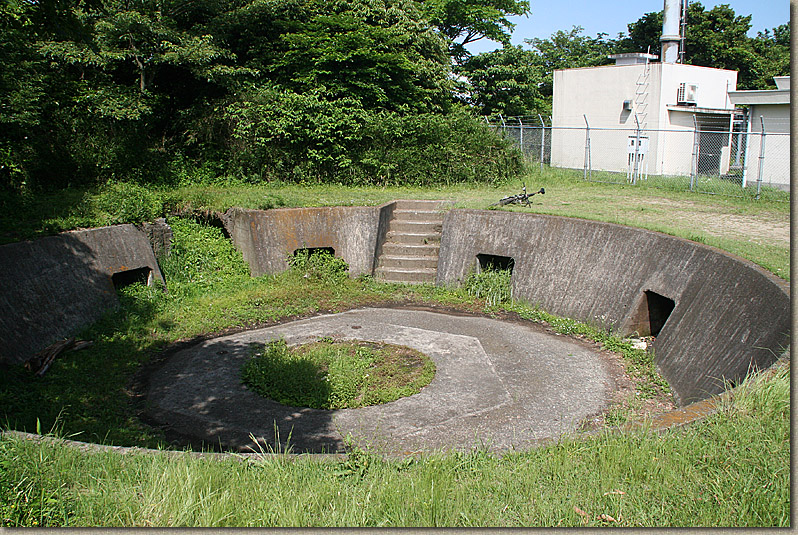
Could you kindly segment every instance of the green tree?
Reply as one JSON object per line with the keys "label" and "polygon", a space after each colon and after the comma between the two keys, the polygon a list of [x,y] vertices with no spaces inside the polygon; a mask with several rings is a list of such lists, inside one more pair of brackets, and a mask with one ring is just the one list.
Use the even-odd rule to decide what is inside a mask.
{"label": "green tree", "polygon": [[[25,187],[82,184],[108,179],[157,180],[171,173],[186,177],[193,167],[216,162],[215,169],[238,170],[247,177],[291,179],[368,180],[376,175],[386,180],[477,179],[477,171],[496,176],[519,170],[516,157],[475,118],[453,105],[451,61],[445,40],[423,16],[419,2],[409,0],[154,0],[6,0],[0,4],[0,49],[5,61],[0,77],[0,185],[17,191]],[[423,156],[412,143],[428,143]]]}
{"label": "green tree", "polygon": [[661,45],[660,38],[662,34],[663,18],[663,11],[658,12],[645,13],[640,19],[627,25],[628,31],[628,36],[620,39],[618,45],[621,52],[640,52],[649,53],[657,55],[661,54]]}
{"label": "green tree", "polygon": [[606,34],[598,34],[595,38],[583,35],[583,28],[575,25],[569,32],[559,30],[546,39],[535,38],[524,40],[527,44],[531,45],[544,74],[540,82],[540,90],[543,96],[550,98],[553,94],[553,74],[555,70],[603,65],[609,63],[608,55],[614,53],[617,45],[615,41],[605,39]]}
{"label": "green tree", "polygon": [[422,8],[425,16],[449,42],[449,52],[457,63],[462,63],[470,56],[464,45],[486,38],[508,46],[510,42],[510,34],[515,25],[508,21],[508,16],[527,15],[529,11],[529,2],[525,0],[422,0]]}
{"label": "green tree", "polygon": [[[691,2],[688,8],[685,42],[685,63],[694,65],[738,71],[738,89],[757,89],[773,86],[772,77],[788,73],[790,32],[787,23],[771,31],[761,32],[755,39],[747,36],[751,26],[751,15],[737,15],[729,5],[721,4],[708,10],[699,2]],[[650,49],[652,53],[659,54],[661,49],[659,40],[662,30],[662,12],[652,12],[644,15],[641,19],[628,25],[629,35],[619,40],[617,44],[619,52],[645,52]]]}
{"label": "green tree", "polygon": [[524,49],[520,46],[508,46],[495,51],[476,55],[465,61],[457,71],[468,80],[460,86],[460,92],[464,101],[478,109],[481,115],[491,115],[518,116],[550,113],[550,102],[543,97],[539,87],[544,77],[544,71],[538,56],[535,52]]}
{"label": "green tree", "polygon": [[42,99],[45,95],[39,73],[38,59],[29,44],[30,27],[33,23],[30,18],[30,5],[11,2],[2,2],[0,6],[0,54],[4,59],[4,67],[0,71],[0,188],[9,188],[16,189],[25,185],[28,178],[27,155],[30,151],[30,143],[23,143],[26,133],[40,125],[40,111]]}
{"label": "green tree", "polygon": [[[202,105],[226,92],[225,85],[235,70],[232,55],[214,43],[211,35],[197,31],[203,26],[185,22],[183,27],[171,14],[191,15],[199,4],[165,0],[55,0],[48,2],[3,3],[3,7],[16,15],[2,20],[10,26],[0,39],[12,58],[4,72],[12,74],[0,84],[13,83],[18,87],[2,93],[15,101],[3,107],[5,117],[0,120],[10,124],[1,135],[4,155],[14,158],[15,179],[7,177],[3,183],[19,182],[23,175],[27,184],[50,185],[86,183],[100,178],[155,175],[161,171],[160,164],[168,160],[172,144],[184,144],[188,126]],[[26,106],[35,113],[23,113]],[[28,95],[22,99],[23,86]]]}
{"label": "green tree", "polygon": [[775,86],[773,76],[786,76],[790,74],[790,50],[791,32],[789,24],[783,24],[770,31],[758,32],[757,37],[751,41],[752,47],[758,58],[757,75],[749,83],[750,89],[767,89]]}
{"label": "green tree", "polygon": [[86,93],[81,97],[93,103],[93,108],[99,115],[119,119],[137,119],[152,112],[152,101],[156,93],[167,88],[157,85],[158,74],[171,69],[187,69],[195,78],[212,80],[220,70],[217,60],[231,58],[229,52],[215,45],[210,34],[194,34],[190,30],[179,28],[169,14],[174,5],[167,0],[105,0],[99,9],[86,9],[78,4],[74,9],[75,16],[84,25],[85,37],[81,39],[48,40],[39,43],[40,52],[51,61],[79,67],[83,74],[93,70],[98,76],[85,89]]}
{"label": "green tree", "polygon": [[368,109],[431,111],[446,109],[451,99],[450,66],[444,43],[429,26],[413,2],[402,0],[332,0],[291,0],[281,1],[252,2],[228,13],[218,22],[221,32],[242,65],[260,71],[263,79],[295,92],[318,91],[329,99],[356,98]]}

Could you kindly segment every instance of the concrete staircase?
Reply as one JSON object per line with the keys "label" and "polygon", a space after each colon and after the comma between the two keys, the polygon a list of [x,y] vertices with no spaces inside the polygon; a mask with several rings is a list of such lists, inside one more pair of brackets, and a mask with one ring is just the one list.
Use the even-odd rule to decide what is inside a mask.
{"label": "concrete staircase", "polygon": [[445,211],[451,207],[452,203],[444,201],[422,201],[403,200],[397,201],[387,231],[375,272],[375,279],[387,282],[395,282],[408,284],[429,283],[434,284],[436,279],[442,226]]}

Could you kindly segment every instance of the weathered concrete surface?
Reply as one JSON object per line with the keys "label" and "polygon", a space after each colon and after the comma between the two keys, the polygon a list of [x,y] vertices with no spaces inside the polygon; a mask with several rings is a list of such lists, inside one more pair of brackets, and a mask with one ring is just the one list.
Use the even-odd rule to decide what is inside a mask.
{"label": "weathered concrete surface", "polygon": [[[607,408],[620,367],[605,354],[592,351],[586,345],[545,333],[540,326],[406,309],[361,309],[339,314],[322,316],[210,340],[178,352],[149,377],[148,404],[151,418],[171,432],[230,450],[246,450],[255,446],[249,434],[275,448],[275,425],[283,448],[289,435],[295,452],[343,452],[343,439],[349,432],[360,443],[376,446],[385,453],[402,453],[487,445],[497,451],[525,447],[573,431],[581,421]],[[241,384],[240,368],[251,354],[251,344],[261,345],[281,336],[291,345],[309,342],[325,336],[400,344],[422,351],[437,363],[435,380],[418,394],[383,405],[356,409],[329,411],[284,406],[254,394]]]}
{"label": "weathered concrete surface", "polygon": [[15,363],[24,362],[56,340],[70,335],[95,321],[110,308],[118,304],[112,278],[114,274],[134,269],[151,268],[153,277],[163,280],[161,273],[146,235],[131,224],[75,231],[41,239],[0,246],[0,329],[4,333],[0,338],[0,360]]}
{"label": "weathered concrete surface", "polygon": [[790,297],[787,283],[747,261],[711,247],[655,232],[612,224],[563,217],[475,210],[456,210],[448,213],[444,222],[437,280],[438,284],[451,284],[463,279],[476,262],[476,254],[508,256],[516,260],[512,278],[514,294],[552,313],[619,330],[629,322],[643,293],[647,289],[674,300],[675,308],[654,343],[656,364],[673,388],[677,401],[681,406],[723,391],[723,380],[740,381],[751,368],[767,368],[788,347],[790,328]]}
{"label": "weathered concrete surface", "polygon": [[284,271],[288,266],[287,260],[296,249],[330,247],[334,249],[335,255],[343,259],[350,265],[350,275],[372,274],[380,236],[384,236],[385,231],[380,224],[387,224],[392,204],[379,207],[332,207],[310,208],[286,208],[267,210],[247,210],[232,208],[224,216],[225,227],[234,243],[242,252],[244,258],[249,264],[253,276]]}

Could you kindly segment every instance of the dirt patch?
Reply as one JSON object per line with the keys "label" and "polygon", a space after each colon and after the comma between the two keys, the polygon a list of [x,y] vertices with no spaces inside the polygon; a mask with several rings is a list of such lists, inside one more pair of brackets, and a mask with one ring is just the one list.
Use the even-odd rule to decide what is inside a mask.
{"label": "dirt patch", "polygon": [[689,228],[697,234],[705,233],[716,237],[738,239],[744,236],[750,241],[766,245],[790,247],[790,217],[788,213],[766,212],[754,215],[742,215],[718,212],[718,205],[708,209],[702,204],[692,201],[677,201],[666,199],[634,199],[634,206],[629,205],[629,214],[634,214],[635,209],[650,207],[660,208],[660,214],[653,214],[648,210],[645,217],[648,223],[658,221],[663,225],[685,227]]}
{"label": "dirt patch", "polygon": [[790,225],[788,217],[785,221],[780,221],[775,218],[755,218],[725,214],[713,214],[691,213],[679,215],[685,221],[691,221],[699,228],[703,229],[706,233],[721,237],[733,236],[734,237],[747,236],[750,241],[766,245],[773,245],[790,247]]}

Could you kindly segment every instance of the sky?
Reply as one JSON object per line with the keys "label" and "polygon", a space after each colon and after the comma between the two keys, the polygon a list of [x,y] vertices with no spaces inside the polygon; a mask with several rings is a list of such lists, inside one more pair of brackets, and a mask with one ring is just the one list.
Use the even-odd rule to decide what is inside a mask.
{"label": "sky", "polygon": [[[524,39],[549,37],[558,30],[570,31],[573,26],[580,26],[584,28],[583,35],[594,37],[600,32],[607,33],[609,38],[615,38],[619,32],[627,33],[627,25],[640,19],[645,13],[662,11],[665,0],[530,0],[531,15],[509,18],[516,26],[512,34],[512,44],[524,46]],[[701,0],[702,5],[708,10],[719,4],[728,4],[734,11],[736,15],[752,15],[752,27],[748,34],[753,38],[758,31],[763,31],[790,22],[790,0]],[[483,39],[466,47],[473,54],[494,50],[502,46],[497,43]]]}

